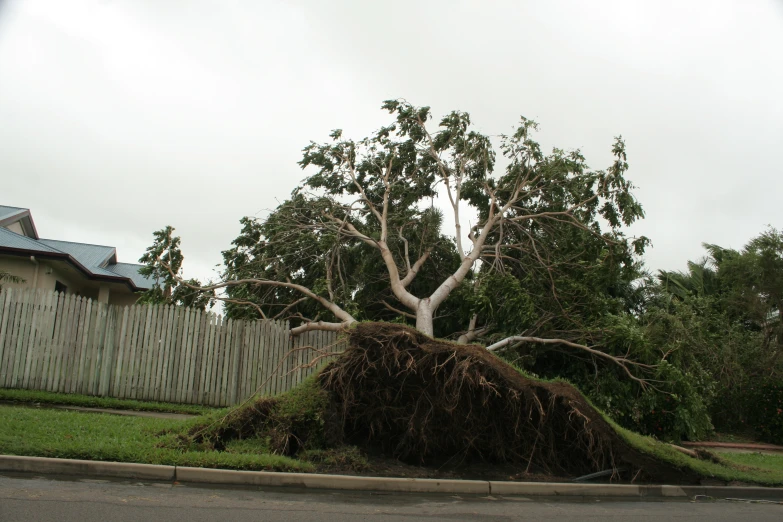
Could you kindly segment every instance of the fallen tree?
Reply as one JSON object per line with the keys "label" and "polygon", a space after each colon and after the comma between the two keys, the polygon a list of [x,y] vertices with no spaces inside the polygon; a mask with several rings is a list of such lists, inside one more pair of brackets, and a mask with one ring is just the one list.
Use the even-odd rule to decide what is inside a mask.
{"label": "fallen tree", "polygon": [[[636,274],[634,255],[642,252],[647,238],[628,239],[621,230],[644,215],[625,176],[628,167],[624,142],[618,137],[612,148],[614,162],[605,170],[590,170],[579,150],[544,153],[533,137],[538,124],[523,117],[513,134],[500,138],[500,148],[508,163],[503,173],[495,174],[496,153],[491,138],[474,130],[469,114],[454,110],[432,126],[430,107],[417,107],[400,100],[389,100],[382,107],[392,115],[392,122],[361,141],[344,138],[341,131],[333,131],[330,142],[308,144],[299,165],[309,173],[292,195],[264,219],[243,218],[243,232],[225,254],[224,280],[204,287],[176,277],[177,283],[194,291],[210,292],[226,302],[228,316],[289,319],[294,336],[310,330],[340,331],[359,321],[395,321],[411,324],[427,335],[488,344],[509,343],[511,339],[540,339],[538,349],[565,347],[591,361],[604,361],[622,367],[626,375],[645,386],[644,371],[651,368],[613,353],[600,343],[606,329],[594,316],[584,320],[585,310],[598,317],[626,310],[598,310],[592,293],[605,302],[618,300],[607,295],[605,279],[628,287]],[[444,197],[454,220],[453,237],[442,233],[443,214],[431,204],[436,197]],[[592,288],[565,289],[577,280],[603,281]],[[530,295],[551,294],[551,303],[532,303]],[[465,206],[477,215],[474,223],[464,224]],[[586,276],[583,268],[601,265],[600,272]],[[165,267],[165,255],[156,260],[174,276],[177,267]],[[513,292],[500,295],[511,284]]]}

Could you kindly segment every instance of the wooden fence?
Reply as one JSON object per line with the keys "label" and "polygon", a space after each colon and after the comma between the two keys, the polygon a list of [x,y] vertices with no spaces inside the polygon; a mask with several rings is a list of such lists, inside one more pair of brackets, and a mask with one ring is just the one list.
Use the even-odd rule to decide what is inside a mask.
{"label": "wooden fence", "polygon": [[29,389],[133,399],[221,406],[237,404],[257,391],[272,395],[291,389],[316,369],[302,367],[320,352],[339,350],[337,334],[330,332],[308,332],[292,339],[288,322],[271,320],[246,321],[225,319],[216,314],[175,306],[134,305],[125,307],[99,303],[87,298],[38,290],[7,289],[0,290],[0,387]]}

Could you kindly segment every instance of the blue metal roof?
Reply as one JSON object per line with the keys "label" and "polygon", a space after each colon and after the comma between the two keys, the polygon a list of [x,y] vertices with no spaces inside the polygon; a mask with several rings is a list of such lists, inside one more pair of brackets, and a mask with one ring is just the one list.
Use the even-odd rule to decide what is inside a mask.
{"label": "blue metal roof", "polygon": [[58,250],[69,254],[87,268],[98,268],[103,266],[116,257],[116,250],[114,247],[99,245],[86,244],[47,239],[40,239],[39,241],[44,244]]}
{"label": "blue metal roof", "polygon": [[[116,263],[116,249],[110,246],[96,245],[46,239],[34,239],[16,233],[0,226],[0,254],[3,248],[26,251],[33,254],[66,256],[79,264],[92,275],[128,280],[138,289],[145,290],[153,287],[155,282],[144,277],[138,271],[143,265],[127,263]],[[3,209],[15,207],[0,207],[0,213]]]}
{"label": "blue metal roof", "polygon": [[0,220],[2,220],[12,216],[23,212],[29,210],[24,208],[15,207],[0,205]]}
{"label": "blue metal roof", "polygon": [[17,249],[28,250],[44,253],[63,253],[57,249],[40,242],[38,240],[21,235],[3,227],[0,227],[0,248],[4,247]]}
{"label": "blue metal roof", "polygon": [[114,273],[131,279],[137,287],[145,289],[151,289],[154,285],[154,280],[147,278],[138,272],[143,265],[127,263],[114,263],[106,266],[106,269]]}

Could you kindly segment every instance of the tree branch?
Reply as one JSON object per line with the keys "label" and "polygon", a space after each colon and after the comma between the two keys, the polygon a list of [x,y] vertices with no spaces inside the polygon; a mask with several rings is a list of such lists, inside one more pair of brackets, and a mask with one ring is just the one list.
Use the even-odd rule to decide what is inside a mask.
{"label": "tree branch", "polygon": [[470,321],[468,331],[461,335],[460,336],[457,341],[458,344],[466,344],[470,343],[476,339],[480,337],[492,329],[490,326],[485,326],[481,328],[476,329],[476,324],[478,316],[474,314]]}
{"label": "tree branch", "polygon": [[291,335],[296,336],[309,331],[330,331],[339,332],[344,330],[349,325],[344,322],[339,323],[319,321],[314,321],[305,323],[295,328],[291,329]]}
{"label": "tree branch", "polygon": [[428,249],[414,264],[411,268],[410,266],[406,275],[400,282],[404,288],[408,286],[415,278],[419,272],[419,271],[430,255],[431,251]]}
{"label": "tree branch", "polygon": [[284,314],[297,305],[302,302],[307,300],[308,298],[309,297],[305,296],[298,299],[287,305],[278,313],[273,317],[273,319],[277,319],[281,318]]}
{"label": "tree branch", "polygon": [[[263,311],[258,304],[248,300],[229,298],[222,297],[214,295],[209,299],[219,300],[228,303],[243,305],[248,305],[254,308],[258,312],[262,319],[267,319],[266,315]],[[193,287],[190,288],[193,289]]]}
{"label": "tree branch", "polygon": [[234,286],[244,285],[271,286],[293,289],[315,300],[343,322],[339,324],[349,325],[357,321],[352,316],[338,305],[316,294],[308,288],[294,283],[268,280],[254,279],[242,279],[205,286],[200,286],[194,285],[184,280],[175,274],[169,265],[164,263],[159,259],[162,265],[167,269],[174,279],[183,285],[194,290],[201,291],[207,291]]}
{"label": "tree branch", "polygon": [[648,382],[635,376],[629,369],[628,365],[640,368],[649,369],[656,367],[654,366],[628,360],[624,357],[616,357],[609,354],[593,348],[562,339],[549,339],[536,337],[518,336],[510,336],[487,347],[487,351],[494,351],[507,346],[513,343],[559,344],[578,349],[610,361],[615,364],[621,367],[630,378],[639,383],[644,388],[648,387]]}
{"label": "tree branch", "polygon": [[416,319],[416,315],[398,309],[389,304],[387,301],[383,300],[382,303],[387,309],[405,317],[413,319]]}

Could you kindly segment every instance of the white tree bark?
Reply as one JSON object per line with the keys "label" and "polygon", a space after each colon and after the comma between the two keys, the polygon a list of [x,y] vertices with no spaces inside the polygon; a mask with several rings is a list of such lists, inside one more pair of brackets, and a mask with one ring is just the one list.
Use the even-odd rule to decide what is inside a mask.
{"label": "white tree bark", "polygon": [[433,336],[434,332],[433,320],[434,314],[430,299],[426,298],[427,299],[420,299],[416,309],[416,329],[430,336]]}

